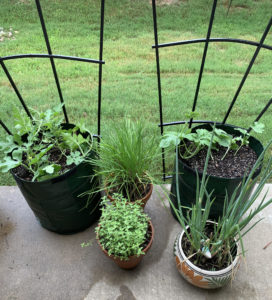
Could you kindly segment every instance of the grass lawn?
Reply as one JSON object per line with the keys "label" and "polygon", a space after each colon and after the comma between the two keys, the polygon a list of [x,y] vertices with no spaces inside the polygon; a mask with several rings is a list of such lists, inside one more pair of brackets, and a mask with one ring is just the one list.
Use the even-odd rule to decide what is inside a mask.
{"label": "grass lawn", "polygon": [[[159,135],[159,116],[155,52],[151,47],[154,42],[152,12],[149,0],[125,0],[111,1],[107,0],[105,12],[104,58],[106,63],[103,69],[102,136],[106,137],[112,125],[124,118],[142,120],[148,127],[147,134]],[[99,59],[99,22],[100,0],[41,0],[45,20],[53,53]],[[222,121],[230,103],[254,52],[255,47],[238,44],[222,43],[210,43],[197,106],[198,119]],[[160,49],[164,122],[183,120],[191,110],[203,51],[204,44],[187,45]],[[98,65],[71,61],[55,60],[70,122],[75,122],[81,118],[96,132]],[[14,54],[33,53],[47,53],[34,0],[1,0],[0,25],[7,32],[12,31],[12,36],[0,41],[0,55],[5,56]],[[211,37],[230,37],[259,41],[271,15],[272,7],[272,0],[235,0],[227,17],[227,0],[219,0]],[[157,7],[159,38],[159,43],[205,37],[213,0],[179,0],[170,5],[161,5]],[[48,59],[22,59],[5,62],[28,106],[41,110],[54,106],[59,101],[50,63]],[[262,49],[242,90],[229,118],[228,123],[246,127],[250,125],[272,96],[271,80],[272,76],[272,51]],[[12,124],[12,106],[20,103],[1,68],[0,75],[0,102],[1,118],[10,128]],[[266,126],[265,133],[258,137],[265,144],[271,137],[272,123],[271,106],[261,120]],[[14,181],[9,174],[0,174],[0,185],[13,185]],[[272,29],[264,43],[272,45]],[[167,160],[167,170],[171,170],[172,157]],[[4,131],[0,128],[0,136],[5,135]]]}

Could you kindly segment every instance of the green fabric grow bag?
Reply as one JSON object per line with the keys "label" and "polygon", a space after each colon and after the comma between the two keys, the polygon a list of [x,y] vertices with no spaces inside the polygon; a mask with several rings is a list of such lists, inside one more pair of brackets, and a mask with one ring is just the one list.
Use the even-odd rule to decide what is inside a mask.
{"label": "green fabric grow bag", "polygon": [[[243,181],[243,177],[237,178],[225,178],[213,176],[209,176],[209,180],[208,182],[207,189],[209,193],[213,191],[213,196],[216,198],[211,208],[210,219],[217,220],[222,214],[224,201],[226,193],[226,191],[229,197],[230,197],[239,184]],[[178,174],[180,200],[182,206],[191,207],[195,201],[196,193],[195,194],[197,179],[196,172],[191,168],[185,164],[180,158],[178,161],[178,168],[179,176]],[[177,209],[178,207],[177,197],[176,178],[176,164],[175,162],[174,172],[172,180],[170,198]],[[249,137],[249,145],[256,153],[258,157],[259,157],[263,150],[262,144],[255,137]],[[216,127],[224,130],[228,133],[233,135],[237,135],[237,131],[234,130],[235,126],[223,124],[221,125],[216,125]],[[211,126],[208,124],[204,124],[193,128],[193,132],[197,129],[211,129]],[[260,174],[261,170],[255,171],[254,178]],[[172,214],[176,217],[171,207]],[[186,213],[185,209],[182,209],[183,213]],[[199,173],[199,177],[201,178],[202,173]],[[249,196],[252,190],[248,191]]]}
{"label": "green fabric grow bag", "polygon": [[[99,205],[101,198],[100,192],[93,195],[89,202],[90,203],[86,209],[85,207],[89,196],[79,197],[79,195],[88,190],[98,187],[99,183],[97,179],[90,180],[90,176],[94,174],[93,168],[89,163],[83,162],[77,166],[61,175],[51,179],[39,182],[32,182],[24,180],[20,178],[11,172],[15,180],[25,199],[36,217],[42,226],[48,230],[63,234],[69,234],[81,231],[87,228],[99,218],[101,213],[100,210]],[[93,158],[96,153],[92,150],[88,156]],[[64,125],[64,127],[70,127],[75,125],[69,124]]]}

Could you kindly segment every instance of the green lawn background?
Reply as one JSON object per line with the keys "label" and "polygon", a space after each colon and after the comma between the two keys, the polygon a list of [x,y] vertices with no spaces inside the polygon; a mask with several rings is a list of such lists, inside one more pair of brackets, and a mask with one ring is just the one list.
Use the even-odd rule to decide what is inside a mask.
{"label": "green lawn background", "polygon": [[[124,0],[112,1],[106,0],[105,15],[104,56],[102,99],[102,137],[106,137],[113,125],[125,118],[143,121],[147,127],[146,135],[160,135],[158,98],[155,53],[151,47],[154,43],[152,9],[148,0]],[[44,16],[53,53],[99,59],[99,26],[100,0],[41,0]],[[222,120],[256,48],[240,44],[220,43],[210,43],[197,105],[198,118],[218,121]],[[160,49],[164,122],[183,120],[191,110],[204,46],[204,43]],[[70,121],[75,122],[81,118],[96,132],[97,116],[97,95],[98,65],[71,61],[55,60],[56,65]],[[1,0],[0,8],[0,27],[13,33],[12,38],[5,38],[0,44],[0,56],[28,53],[47,53],[34,0]],[[228,16],[227,11],[228,1],[219,0],[212,31],[211,37],[229,37],[259,41],[271,15],[272,7],[272,0],[234,0]],[[206,36],[212,4],[212,0],[180,0],[171,5],[161,5],[157,6],[159,43],[188,39],[201,38]],[[59,101],[50,63],[48,59],[22,59],[5,62],[28,106],[43,110],[56,105]],[[228,120],[232,124],[247,127],[251,124],[272,96],[272,51],[262,49],[243,88]],[[12,125],[12,108],[14,104],[19,106],[19,102],[2,69],[0,75],[0,104],[1,118],[10,128]],[[265,144],[271,137],[272,121],[270,108],[261,120],[266,126],[265,133],[257,137]],[[0,174],[0,185],[13,185],[14,181],[9,174]],[[272,45],[272,30],[264,43]],[[167,169],[171,170],[172,157],[167,162]],[[0,128],[0,137],[6,133]],[[158,164],[158,171],[162,167]]]}

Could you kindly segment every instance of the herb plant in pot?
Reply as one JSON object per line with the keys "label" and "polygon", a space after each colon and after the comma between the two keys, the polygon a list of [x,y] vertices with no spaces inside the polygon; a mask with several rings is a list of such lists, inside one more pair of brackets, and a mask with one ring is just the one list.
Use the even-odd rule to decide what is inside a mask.
{"label": "herb plant in pot", "polygon": [[[260,166],[265,152],[271,144],[270,142],[258,159],[248,176],[242,183],[240,189],[236,188],[231,197],[226,193],[224,203],[224,207],[222,215],[217,222],[210,221],[209,216],[210,210],[216,200],[211,193],[207,193],[207,185],[209,181],[209,177],[207,177],[207,168],[210,155],[210,147],[208,151],[201,180],[197,179],[196,198],[195,202],[190,209],[186,211],[186,215],[182,214],[180,194],[177,186],[178,209],[177,209],[169,197],[169,201],[175,214],[183,229],[177,236],[174,246],[174,253],[176,266],[180,274],[190,283],[200,288],[211,289],[222,287],[232,280],[240,264],[240,257],[245,255],[245,251],[243,241],[244,237],[260,220],[252,219],[262,210],[272,203],[272,199],[265,200],[265,197],[253,208],[255,202],[259,196],[266,182],[272,175],[272,157],[269,162],[260,178],[253,176]],[[259,183],[253,193],[248,197],[248,192],[255,184],[258,178]]]}
{"label": "herb plant in pot", "polygon": [[[63,234],[76,232],[84,229],[90,226],[93,222],[99,218],[100,213],[99,209],[100,193],[93,193],[90,200],[88,196],[82,197],[78,195],[87,189],[97,189],[98,183],[95,179],[91,181],[88,177],[90,173],[94,173],[94,167],[83,161],[87,157],[94,157],[95,153],[93,149],[93,137],[83,124],[78,125],[68,124],[63,124],[63,118],[61,112],[61,105],[53,110],[48,110],[42,113],[32,110],[33,120],[17,111],[14,116],[15,122],[13,134],[7,137],[6,140],[0,142],[0,149],[5,154],[0,164],[0,168],[2,172],[11,172],[27,202],[40,223],[46,229]],[[90,204],[86,207],[87,199]]]}
{"label": "herb plant in pot", "polygon": [[[213,195],[216,199],[210,211],[210,218],[216,220],[222,215],[226,190],[229,198],[237,187],[242,183],[244,175],[248,174],[263,150],[262,144],[244,129],[224,124],[216,124],[211,154],[207,171],[210,178],[207,187],[209,193],[213,190]],[[177,146],[177,156],[179,171],[178,177],[173,176],[171,188],[171,199],[177,209],[177,201],[176,188],[178,183],[181,202],[183,206],[190,207],[194,201],[196,196],[197,172],[201,177],[203,170],[206,156],[212,133],[212,127],[209,123],[192,128],[194,129],[185,129],[180,132],[170,132],[166,133],[161,142],[160,146],[166,148],[172,145]],[[252,131],[259,133],[263,132],[264,125],[259,123],[254,123],[251,127]],[[261,166],[256,170],[253,177],[258,176],[261,171]],[[175,166],[174,174],[177,172]],[[247,193],[250,194],[252,190]]]}
{"label": "herb plant in pot", "polygon": [[154,230],[153,226],[148,216],[146,215],[141,207],[140,201],[130,202],[121,195],[119,194],[113,194],[115,200],[112,204],[105,196],[101,202],[102,208],[102,214],[99,220],[98,228],[96,227],[97,240],[103,252],[117,264],[120,268],[127,269],[131,269],[137,266],[141,261],[146,252],[149,250],[153,242]]}
{"label": "herb plant in pot", "polygon": [[121,194],[130,201],[140,200],[143,208],[152,194],[154,178],[151,171],[155,165],[155,161],[158,156],[158,148],[154,136],[151,137],[146,135],[145,128],[140,122],[134,123],[130,121],[126,121],[115,127],[100,144],[99,151],[99,159],[90,159],[91,163],[96,166],[96,175],[103,178],[104,188],[108,198],[113,202],[113,194],[117,193]]}

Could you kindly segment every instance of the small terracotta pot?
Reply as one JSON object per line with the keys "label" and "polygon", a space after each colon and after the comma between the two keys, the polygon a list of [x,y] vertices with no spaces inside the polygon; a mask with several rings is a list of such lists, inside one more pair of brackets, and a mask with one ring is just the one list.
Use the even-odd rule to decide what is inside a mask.
{"label": "small terracotta pot", "polygon": [[[228,266],[228,267],[218,271],[209,271],[198,267],[191,262],[186,256],[183,251],[182,246],[182,239],[185,233],[183,229],[183,231],[179,233],[175,241],[174,248],[174,254],[177,268],[182,277],[190,283],[198,287],[206,289],[214,289],[222,287],[229,283],[234,277],[239,267],[240,263],[240,257],[241,256],[237,255],[231,265]],[[237,254],[240,250],[239,243],[237,243]]]}
{"label": "small terracotta pot", "polygon": [[[140,199],[138,199],[142,202],[141,207],[144,208],[147,202],[150,198],[153,191],[153,184],[149,184],[148,187],[149,185],[149,190],[147,194],[143,197],[145,198]],[[108,199],[112,202],[114,202],[114,198],[112,198],[112,197],[109,193],[108,189],[105,189],[106,194]]]}
{"label": "small terracotta pot", "polygon": [[[144,256],[143,254],[139,256],[133,255],[135,256],[130,256],[128,260],[122,260],[117,257],[116,257],[113,255],[109,255],[107,251],[103,249],[101,244],[100,243],[99,239],[97,239],[97,241],[104,254],[113,260],[120,268],[125,269],[132,269],[136,267],[141,261]],[[143,249],[143,252],[147,253],[147,252],[150,248],[152,244],[154,236],[154,228],[150,220],[149,222],[149,229],[151,229],[151,237],[149,242],[145,249]]]}

